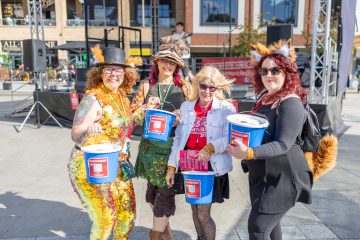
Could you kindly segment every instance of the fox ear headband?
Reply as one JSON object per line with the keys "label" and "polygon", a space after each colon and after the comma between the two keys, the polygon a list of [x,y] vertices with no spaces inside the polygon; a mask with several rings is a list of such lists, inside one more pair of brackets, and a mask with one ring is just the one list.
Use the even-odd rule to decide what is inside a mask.
{"label": "fox ear headband", "polygon": [[255,59],[257,63],[263,58],[273,54],[278,54],[283,56],[290,60],[291,62],[295,62],[296,58],[296,54],[294,49],[291,44],[291,40],[286,40],[281,40],[266,47],[266,46],[260,43],[253,44],[249,44],[252,50],[250,52],[251,54]]}

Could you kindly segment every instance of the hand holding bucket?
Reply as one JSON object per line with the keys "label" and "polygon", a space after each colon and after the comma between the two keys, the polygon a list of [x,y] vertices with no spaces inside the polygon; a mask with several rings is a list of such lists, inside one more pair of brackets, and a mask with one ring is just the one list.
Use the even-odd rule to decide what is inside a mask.
{"label": "hand holding bucket", "polygon": [[238,139],[234,139],[234,144],[229,144],[227,150],[233,157],[240,159],[245,159],[246,157],[246,152],[248,148],[247,146],[242,143],[243,142]]}

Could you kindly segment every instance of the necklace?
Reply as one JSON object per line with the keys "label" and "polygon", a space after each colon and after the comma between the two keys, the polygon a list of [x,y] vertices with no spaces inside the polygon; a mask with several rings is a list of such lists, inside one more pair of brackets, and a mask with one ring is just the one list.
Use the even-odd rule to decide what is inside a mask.
{"label": "necklace", "polygon": [[125,125],[127,128],[128,124],[128,117],[127,117],[125,109],[121,95],[119,94],[120,101],[122,106],[122,112],[120,109],[116,102],[115,102],[113,98],[104,84],[103,85],[103,86],[107,94],[117,109],[120,114],[122,115],[125,120]]}
{"label": "necklace", "polygon": [[271,102],[271,99],[266,101],[263,104],[263,100],[267,94],[264,94],[255,105],[253,109],[250,112],[251,116],[252,115],[257,111]]}
{"label": "necklace", "polygon": [[197,103],[200,109],[203,114],[201,118],[200,124],[200,128],[199,126],[196,142],[197,147],[198,145],[201,133],[201,127],[204,123],[205,122],[205,118],[207,118],[207,115],[209,110],[209,106],[211,106],[212,102],[211,100],[210,104],[206,107],[206,109],[203,108],[200,103],[200,100],[198,100]]}
{"label": "necklace", "polygon": [[160,105],[160,109],[163,109],[164,103],[165,102],[167,98],[169,93],[172,86],[172,84],[169,84],[169,85],[165,94],[164,98],[162,98],[162,96],[160,88],[160,84],[158,84],[158,92],[161,104]]}

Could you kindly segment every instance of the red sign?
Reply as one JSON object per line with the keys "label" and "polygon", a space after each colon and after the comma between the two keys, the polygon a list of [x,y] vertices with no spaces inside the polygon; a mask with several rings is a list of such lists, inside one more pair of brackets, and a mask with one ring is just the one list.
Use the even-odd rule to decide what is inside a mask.
{"label": "red sign", "polygon": [[203,171],[207,172],[208,170],[208,161],[204,160],[198,160],[197,157],[195,157],[198,153],[200,151],[196,150],[180,150],[180,167],[181,171]]}
{"label": "red sign", "polygon": [[71,108],[74,110],[76,110],[79,104],[79,100],[78,95],[77,93],[70,93]]}
{"label": "red sign", "polygon": [[237,100],[233,100],[231,101],[235,109],[236,113],[238,113],[238,101]]}
{"label": "red sign", "polygon": [[250,58],[202,58],[202,67],[207,66],[212,66],[218,68],[227,78],[231,79],[235,79],[235,84],[252,84],[254,78],[254,74],[253,67],[251,63]]}
{"label": "red sign", "polygon": [[185,181],[186,193],[186,197],[191,198],[201,198],[201,185],[200,180],[187,180]]}
{"label": "red sign", "polygon": [[153,133],[157,133],[161,134],[165,133],[166,124],[167,120],[166,117],[158,116],[151,116],[150,119],[150,124],[149,131]]}
{"label": "red sign", "polygon": [[102,158],[89,158],[88,160],[90,177],[107,177],[109,176],[108,171],[108,158],[106,157]]}
{"label": "red sign", "polygon": [[229,143],[234,144],[234,139],[236,139],[240,141],[245,145],[248,147],[249,143],[250,135],[249,133],[245,133],[237,131],[233,129],[231,131],[231,142]]}

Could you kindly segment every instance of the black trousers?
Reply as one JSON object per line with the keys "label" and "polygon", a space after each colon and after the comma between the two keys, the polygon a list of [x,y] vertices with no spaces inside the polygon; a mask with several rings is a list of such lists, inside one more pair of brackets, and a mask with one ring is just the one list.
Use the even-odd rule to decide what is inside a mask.
{"label": "black trousers", "polygon": [[287,211],[282,212],[277,214],[267,214],[261,213],[256,210],[252,209],[249,216],[248,223],[248,227],[249,239],[252,240],[281,240],[282,238],[282,233],[280,223],[280,221]]}

